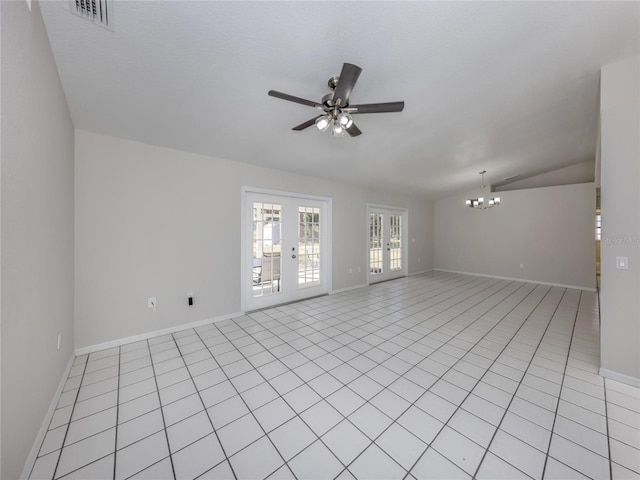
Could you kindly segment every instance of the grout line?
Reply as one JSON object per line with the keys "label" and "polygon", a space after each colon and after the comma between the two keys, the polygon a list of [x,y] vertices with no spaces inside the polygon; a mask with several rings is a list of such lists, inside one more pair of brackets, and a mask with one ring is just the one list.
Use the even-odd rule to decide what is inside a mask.
{"label": "grout line", "polygon": [[52,478],[56,478],[56,473],[58,469],[63,450],[64,449],[66,440],[72,420],[74,411],[75,411],[75,407],[77,403],[77,399],[79,395],[82,385],[82,379],[84,377],[88,363],[88,356],[85,362],[85,366],[76,395],[76,399],[73,404],[69,418],[68,422],[67,422],[65,434],[61,445],[60,450],[52,476]]}
{"label": "grout line", "polygon": [[115,457],[114,453],[109,453],[105,455],[86,464],[82,465],[79,467],[67,473],[62,477],[57,477],[62,480],[63,480],[69,476],[70,475],[88,466],[96,463],[112,455]]}
{"label": "grout line", "polygon": [[[426,393],[430,391],[431,387],[432,386],[436,384],[439,380],[442,380],[446,382],[447,380],[443,378],[448,372],[452,370],[454,365],[455,365],[460,361],[461,361],[463,357],[460,357],[460,358],[450,366],[442,365],[447,368],[446,369],[433,383],[429,388],[426,388],[424,392],[417,398],[412,402],[409,401],[409,406],[396,418],[400,418],[405,413],[421,399]],[[421,338],[425,338],[432,333],[452,322],[467,311],[484,302],[490,298],[494,295],[495,295],[509,286],[513,285],[513,281],[506,284],[506,285],[496,292],[493,292],[490,297],[488,297],[478,302],[462,312],[461,312],[455,317],[454,317],[444,324],[439,326],[439,327]],[[480,317],[469,324],[461,330],[455,335],[451,337],[445,342],[444,342],[430,353],[424,357],[425,359],[437,352],[443,347],[448,344],[456,338],[458,334],[464,331],[468,328],[475,324],[476,322],[480,320]],[[523,285],[520,286],[513,291],[509,293],[509,296],[504,299],[500,300],[497,304],[493,305],[488,311],[490,311],[494,309],[498,305],[508,298],[521,288],[522,288]],[[498,321],[494,326],[489,329],[482,337],[480,337],[474,346],[480,343],[493,329],[499,325]],[[523,301],[532,293],[536,290],[532,289],[523,299],[518,302],[519,303],[510,310],[512,310]],[[384,386],[383,390],[388,390],[404,399],[406,401],[408,400],[407,399],[396,393],[392,390],[387,387],[389,386]],[[390,427],[392,425],[390,425],[377,436],[372,443],[375,443],[375,440],[385,433]],[[403,373],[402,375],[399,375],[399,378],[405,378]],[[392,382],[388,385],[394,384],[397,379]],[[494,284],[491,286],[499,285],[499,282]],[[417,363],[414,367],[420,368]],[[395,421],[391,424],[396,423],[397,423],[397,420],[393,420]],[[412,469],[410,469],[406,471],[408,476],[408,472]],[[373,407],[377,408],[374,404]],[[400,423],[399,425],[404,428]],[[420,387],[424,389],[425,388],[420,386]],[[410,381],[412,380],[408,379],[406,379]],[[419,459],[422,455],[418,458],[419,461]],[[508,313],[504,315],[506,316]],[[457,385],[453,385],[456,386],[457,388]],[[429,373],[431,372],[426,372]],[[419,408],[421,407],[416,407]],[[435,441],[435,436],[434,439]],[[426,443],[428,442],[423,442]]]}
{"label": "grout line", "polygon": [[[287,460],[283,456],[279,450],[268,435],[264,428],[258,420],[255,415],[254,411],[249,406],[246,401],[242,396],[233,382],[231,382],[231,378],[220,363],[219,363],[211,349],[202,339],[198,331],[194,329],[195,333],[199,337],[206,348],[209,352],[213,359],[219,366],[221,371],[225,376],[232,387],[236,392],[253,418],[256,423],[270,442],[282,460],[284,465],[290,470]],[[231,456],[235,455],[241,451],[245,449],[263,437],[259,437],[238,451]],[[235,472],[231,466],[230,457],[226,456],[227,460],[235,476]],[[219,331],[227,338],[225,334],[215,325],[211,326]],[[274,473],[278,470],[283,466],[279,466],[275,471],[270,473],[269,475]],[[291,472],[295,476],[296,475]],[[208,416],[208,410],[207,413]]]}
{"label": "grout line", "polygon": [[605,418],[606,431],[607,443],[609,470],[610,478],[613,478],[613,471],[611,445],[611,441],[609,429],[608,403],[607,400],[607,380],[605,377],[603,384],[604,396]]}
{"label": "grout line", "polygon": [[[521,384],[522,384],[522,378],[517,388],[509,402],[499,423],[496,428],[475,471],[473,476],[476,477],[497,434],[506,416],[513,401],[516,397]],[[549,317],[546,327],[540,336],[540,339],[536,348],[532,354],[526,370],[523,373],[523,378],[535,359],[537,353],[545,338],[547,332],[553,321],[553,319],[565,296],[568,289],[564,289],[563,293],[556,306],[553,313]],[[520,471],[523,471],[504,459],[501,459]],[[545,456],[545,467],[548,455]],[[551,431],[550,441],[553,434]],[[543,478],[544,476],[544,466],[543,468]]]}
{"label": "grout line", "polygon": [[[151,359],[151,366],[154,374],[153,377],[155,383],[157,398],[158,396],[158,402],[160,406],[160,411],[162,418],[163,426],[163,430],[165,434],[165,438],[167,443],[168,456],[170,460],[171,466],[172,471],[174,479],[176,478],[175,471],[168,435],[164,413],[162,409],[162,401],[160,397],[160,389],[158,388],[157,377],[155,371],[155,367],[153,361],[153,357],[151,352],[151,348],[148,338],[147,340],[147,345]],[[140,471],[142,471],[149,467],[147,466]],[[133,474],[139,473],[138,471]]]}
{"label": "grout line", "polygon": [[[504,342],[504,346],[500,351],[486,368],[484,373],[477,380],[473,387],[468,391],[464,398],[456,407],[449,417],[446,422],[441,422],[443,425],[434,437],[432,441],[427,444],[427,447],[414,463],[409,472],[415,467],[427,451],[436,440],[440,434],[448,424],[450,420],[462,407],[462,405],[472,393],[476,386],[480,384],[485,376],[490,370],[500,356],[508,347],[527,322],[527,321],[535,311],[542,303],[552,289],[550,286],[545,293],[540,299],[534,307],[531,307],[530,312],[527,316],[523,318],[520,326],[514,331],[509,340]],[[474,347],[480,343],[484,339],[507,318],[508,315],[521,305],[526,300],[538,290],[539,286],[529,291],[523,298],[508,311],[474,344]],[[482,463],[487,451],[488,451],[489,445],[487,447],[481,446],[485,451],[483,456],[475,472],[474,479],[477,474],[477,471]],[[450,367],[442,376],[446,375],[458,362],[462,360],[463,356]],[[494,436],[500,426],[495,426]],[[459,468],[464,471],[463,469],[453,462],[451,462]],[[461,432],[458,432],[466,438],[469,438]],[[467,350],[469,352],[474,348],[472,347]],[[515,390],[511,398],[515,397]],[[441,454],[445,458],[450,461],[446,456]],[[468,439],[475,443],[472,439]],[[504,409],[506,414],[507,409]],[[522,379],[524,376],[524,371],[523,373]],[[518,291],[520,287],[515,291]]]}
{"label": "grout line", "polygon": [[[187,365],[181,352],[180,347],[174,337],[173,340],[184,364],[184,367],[189,375],[190,380],[193,385],[197,395],[203,408],[203,410],[194,414],[187,418],[189,418],[202,412],[204,412],[210,424],[212,429],[212,433],[215,434],[217,440],[221,448],[224,458],[227,462],[235,479],[237,479],[237,476],[235,472],[227,454],[225,448],[211,419],[206,406],[203,400],[200,392]],[[204,475],[208,471],[212,469],[217,467],[222,462],[218,462],[218,463],[201,474]],[[192,444],[200,440],[201,438],[196,440],[190,444],[182,448],[186,448]],[[206,345],[200,340],[200,341],[206,349]],[[176,401],[181,400],[188,397],[184,397]],[[186,420],[186,418],[181,420],[180,422]],[[212,434],[207,434],[204,438]],[[214,357],[213,360],[217,362]],[[180,423],[178,421],[174,424]]]}
{"label": "grout line", "polygon": [[551,433],[545,454],[545,459],[543,467],[542,476],[545,474],[550,452],[550,449],[553,438],[558,411],[564,387],[564,382],[567,368],[570,357],[572,342],[576,330],[579,313],[579,308],[580,300],[583,296],[581,291],[580,296],[574,317],[572,332],[567,349],[565,364],[562,376],[562,382],[560,385],[560,391],[558,394],[553,422],[551,428]]}
{"label": "grout line", "polygon": [[116,412],[114,449],[113,475],[113,480],[116,480],[116,472],[117,458],[118,448],[117,450],[118,442],[119,421],[120,399],[120,367],[121,351],[121,347],[118,347],[118,382],[116,404]]}

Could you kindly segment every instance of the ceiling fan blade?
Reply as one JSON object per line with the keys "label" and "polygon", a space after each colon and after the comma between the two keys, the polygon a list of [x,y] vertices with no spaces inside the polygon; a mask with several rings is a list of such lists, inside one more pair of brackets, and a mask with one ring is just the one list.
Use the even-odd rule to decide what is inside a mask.
{"label": "ceiling fan blade", "polygon": [[268,93],[269,96],[271,96],[292,102],[316,108],[322,108],[322,106],[315,102],[298,97],[287,94],[273,90],[270,90]]}
{"label": "ceiling fan blade", "polygon": [[371,104],[366,104],[350,106],[342,110],[347,111],[352,114],[378,113],[399,112],[403,111],[404,105],[404,101],[400,101],[398,102],[379,103]]}
{"label": "ceiling fan blade", "polygon": [[300,124],[292,128],[292,130],[299,131],[303,130],[315,124],[316,120],[321,117],[323,116],[321,115]]}
{"label": "ceiling fan blade", "polygon": [[352,123],[351,126],[345,129],[348,134],[352,137],[358,136],[358,135],[362,134],[362,133],[359,128],[354,124],[356,123]]}
{"label": "ceiling fan blade", "polygon": [[338,84],[334,92],[333,99],[334,103],[339,106],[344,106],[348,104],[350,94],[362,71],[361,67],[348,63],[344,63],[338,82]]}

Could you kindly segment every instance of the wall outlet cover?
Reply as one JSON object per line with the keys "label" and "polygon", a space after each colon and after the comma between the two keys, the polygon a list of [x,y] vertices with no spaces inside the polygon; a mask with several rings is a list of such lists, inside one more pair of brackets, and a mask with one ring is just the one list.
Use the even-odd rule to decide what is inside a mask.
{"label": "wall outlet cover", "polygon": [[628,269],[628,257],[616,257],[616,268],[619,269]]}

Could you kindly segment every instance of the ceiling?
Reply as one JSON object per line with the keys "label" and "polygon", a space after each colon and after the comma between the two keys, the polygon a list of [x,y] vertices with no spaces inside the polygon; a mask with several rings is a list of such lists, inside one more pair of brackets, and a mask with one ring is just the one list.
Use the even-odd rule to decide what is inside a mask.
{"label": "ceiling", "polygon": [[[372,2],[118,1],[113,6],[113,32],[70,13],[68,0],[40,3],[44,19],[75,127],[141,142],[380,189],[437,198],[479,187],[478,171],[486,169],[489,185],[518,174],[518,179],[594,158],[597,140],[600,67],[640,52],[640,2]],[[327,91],[327,79],[339,73],[344,62],[354,63],[364,69],[351,95],[350,104],[405,100],[404,112],[356,116],[355,120],[363,136],[336,138],[313,127],[298,133],[290,128],[317,115],[315,109],[267,96],[270,88],[318,102]]]}

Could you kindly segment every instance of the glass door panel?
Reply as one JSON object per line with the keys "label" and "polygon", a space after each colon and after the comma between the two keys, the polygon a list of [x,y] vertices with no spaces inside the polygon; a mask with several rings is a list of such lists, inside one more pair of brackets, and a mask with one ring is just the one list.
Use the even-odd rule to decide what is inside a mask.
{"label": "glass door panel", "polygon": [[319,207],[302,206],[298,206],[298,288],[306,288],[320,285],[321,281],[321,272],[320,253],[321,249],[320,238],[320,219],[321,211]]}
{"label": "glass door panel", "polygon": [[381,213],[370,213],[369,236],[369,255],[370,275],[379,275],[384,273],[383,246],[384,241],[383,236],[383,225],[384,215]]}
{"label": "glass door panel", "polygon": [[252,297],[260,297],[280,292],[281,268],[282,264],[281,245],[282,205],[274,203],[253,202],[252,254]]}
{"label": "glass door panel", "polygon": [[402,215],[394,214],[389,216],[390,223],[389,228],[389,237],[388,248],[390,259],[389,258],[390,266],[390,271],[397,271],[402,270]]}
{"label": "glass door panel", "polygon": [[406,275],[407,270],[404,251],[405,247],[404,232],[406,225],[406,211],[369,206],[369,255],[369,282],[377,282]]}

